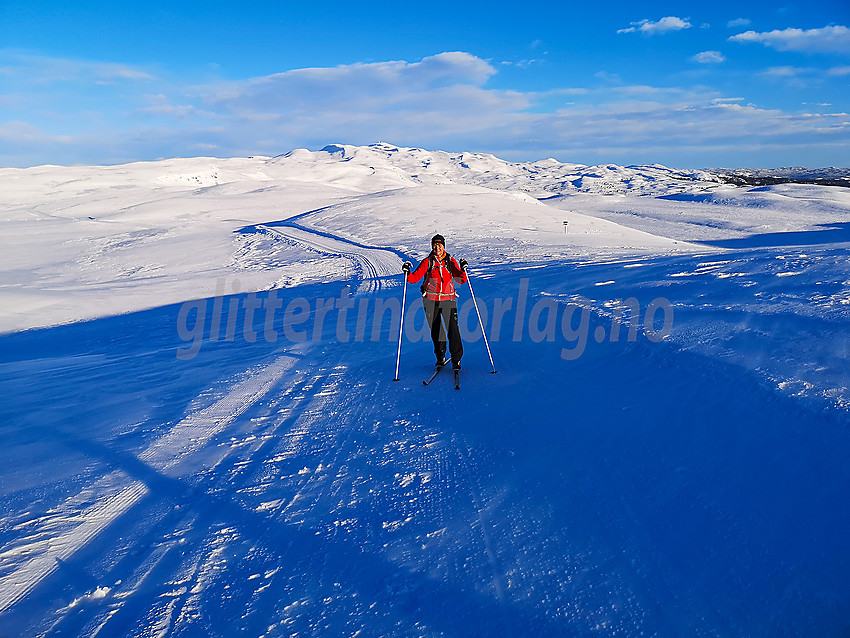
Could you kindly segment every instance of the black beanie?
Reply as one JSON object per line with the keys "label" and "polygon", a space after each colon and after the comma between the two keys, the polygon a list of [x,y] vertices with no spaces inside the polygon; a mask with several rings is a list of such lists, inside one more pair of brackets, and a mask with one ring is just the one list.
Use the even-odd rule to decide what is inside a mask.
{"label": "black beanie", "polygon": [[440,234],[437,234],[432,237],[431,242],[432,246],[436,243],[441,243],[444,247],[445,249],[445,241],[444,237]]}

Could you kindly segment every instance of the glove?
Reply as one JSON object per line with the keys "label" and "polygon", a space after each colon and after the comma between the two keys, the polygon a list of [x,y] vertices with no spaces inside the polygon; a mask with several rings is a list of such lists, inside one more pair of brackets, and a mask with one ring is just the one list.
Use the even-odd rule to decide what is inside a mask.
{"label": "glove", "polygon": [[408,274],[410,274],[412,265],[410,261],[405,261],[402,266],[402,271]]}
{"label": "glove", "polygon": [[459,261],[460,268],[465,271],[467,269],[468,263],[466,259],[462,258]]}

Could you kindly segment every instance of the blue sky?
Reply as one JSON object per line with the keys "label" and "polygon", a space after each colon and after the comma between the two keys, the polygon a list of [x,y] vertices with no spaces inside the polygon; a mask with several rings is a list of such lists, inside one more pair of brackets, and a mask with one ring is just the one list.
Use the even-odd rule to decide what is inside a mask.
{"label": "blue sky", "polygon": [[121,162],[179,156],[277,155],[299,147],[316,149],[333,142],[364,144],[380,141],[431,149],[490,152],[510,160],[556,159],[581,163],[660,163],[675,167],[825,165],[850,165],[850,2],[763,3],[747,1],[692,4],[619,2],[531,4],[487,2],[373,3],[203,2],[55,2],[4,0],[0,5],[0,166]]}

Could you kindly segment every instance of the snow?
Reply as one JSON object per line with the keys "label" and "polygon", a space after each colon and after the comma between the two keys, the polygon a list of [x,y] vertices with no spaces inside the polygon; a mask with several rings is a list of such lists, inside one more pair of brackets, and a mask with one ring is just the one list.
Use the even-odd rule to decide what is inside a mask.
{"label": "snow", "polygon": [[[3,635],[566,635],[838,635],[850,613],[850,557],[846,550],[850,393],[850,280],[847,256],[850,189],[789,184],[752,188],[726,185],[710,173],[661,167],[584,166],[548,160],[516,164],[486,154],[427,151],[383,143],[364,148],[339,144],[277,157],[176,159],[119,166],[0,169],[0,376],[5,444],[0,452],[0,630]],[[465,346],[460,393],[444,373],[425,389],[432,358],[416,287],[408,286],[399,383],[393,383],[402,293],[400,263],[423,258],[435,232],[445,234],[449,253],[466,257],[498,373],[493,375],[466,285],[458,301]]]}

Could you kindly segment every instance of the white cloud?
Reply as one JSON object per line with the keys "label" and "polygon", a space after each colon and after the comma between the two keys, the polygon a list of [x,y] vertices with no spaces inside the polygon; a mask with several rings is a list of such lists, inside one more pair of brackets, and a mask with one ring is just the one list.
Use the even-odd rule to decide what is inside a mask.
{"label": "white cloud", "polygon": [[463,52],[447,52],[425,58],[419,62],[396,61],[373,63],[360,63],[327,68],[310,68],[298,69],[241,82],[232,82],[198,87],[198,91],[205,101],[211,104],[244,111],[277,109],[281,112],[300,109],[319,110],[327,108],[358,110],[367,104],[377,112],[399,107],[416,97],[426,102],[432,100],[441,89],[462,86],[480,86],[496,73],[496,69],[484,60]]}
{"label": "white cloud", "polygon": [[34,84],[47,84],[59,82],[88,82],[98,84],[110,84],[120,81],[129,81],[133,82],[153,80],[154,76],[144,70],[127,65],[116,63],[32,55],[0,50],[0,61],[3,65],[0,69],[3,75]]}
{"label": "white cloud", "polygon": [[214,118],[216,114],[198,108],[192,104],[175,104],[165,95],[160,93],[144,96],[145,101],[149,103],[149,106],[138,108],[136,112],[142,114],[156,116],[161,116],[178,120],[183,120],[194,117],[197,118]]}
{"label": "white cloud", "polygon": [[587,88],[562,88],[560,89],[555,89],[541,93],[540,95],[543,96],[555,95],[558,96],[564,95],[571,96],[581,96],[590,94],[591,90]]}
{"label": "white cloud", "polygon": [[850,54],[850,29],[844,26],[830,26],[822,28],[806,30],[795,28],[765,32],[747,31],[729,38],[730,41],[741,42],[757,42],[781,51],[793,51],[811,53],[837,53]]}
{"label": "white cloud", "polygon": [[811,67],[781,66],[775,66],[767,69],[760,73],[762,76],[775,81],[783,82],[787,87],[795,89],[809,89],[813,86],[821,85],[826,75],[824,70]]}
{"label": "white cloud", "polygon": [[617,83],[621,82],[621,78],[619,74],[614,73],[610,73],[606,71],[599,71],[594,75],[596,78],[609,83]]}
{"label": "white cloud", "polygon": [[796,78],[804,75],[808,75],[817,71],[814,69],[801,67],[787,66],[778,66],[774,67],[770,67],[761,74],[763,75],[775,78]]}
{"label": "white cloud", "polygon": [[527,68],[533,65],[544,63],[544,60],[532,59],[521,59],[523,60],[511,61],[502,61],[500,65],[507,66],[515,66],[520,69]]}
{"label": "white cloud", "polygon": [[799,74],[799,72],[797,68],[790,66],[782,66],[780,67],[772,67],[763,72],[763,76],[764,75],[775,77],[793,77]]}
{"label": "white cloud", "polygon": [[727,27],[732,28],[740,28],[748,26],[751,24],[751,20],[747,18],[739,18],[731,20],[727,23]]}
{"label": "white cloud", "polygon": [[155,105],[157,106],[146,107],[140,110],[140,112],[156,115],[162,115],[177,118],[185,118],[193,115],[198,114],[198,110],[192,105]]}
{"label": "white cloud", "polygon": [[828,70],[828,75],[835,77],[840,76],[850,75],[850,66],[843,66],[839,67],[835,67]]}
{"label": "white cloud", "polygon": [[632,22],[630,27],[618,30],[617,33],[626,33],[639,32],[648,35],[662,34],[667,32],[687,29],[692,27],[691,23],[687,20],[672,16],[662,18],[656,22],[646,19],[636,22]]}
{"label": "white cloud", "polygon": [[698,53],[691,59],[701,64],[718,64],[726,61],[726,59],[721,52],[710,50]]}
{"label": "white cloud", "polygon": [[121,65],[102,65],[93,67],[94,73],[104,80],[130,80],[134,81],[143,80],[150,80],[154,77],[146,72]]}
{"label": "white cloud", "polygon": [[73,142],[73,137],[69,135],[51,135],[26,122],[20,121],[0,122],[0,141],[10,144],[14,143],[37,144],[66,144]]}
{"label": "white cloud", "polygon": [[799,143],[823,126],[822,120],[791,116],[778,110],[763,109],[750,105],[743,105],[734,100],[720,100],[695,93],[681,92],[677,99],[671,99],[618,103],[614,102],[602,103],[589,107],[564,110],[544,118],[537,126],[537,130],[551,130],[551,139],[566,148],[576,148],[576,154],[581,155],[596,146],[609,149],[627,149],[656,148],[660,154],[673,153],[679,145],[694,148],[722,145],[732,149],[745,140],[748,144],[765,145],[785,143],[791,145]]}

